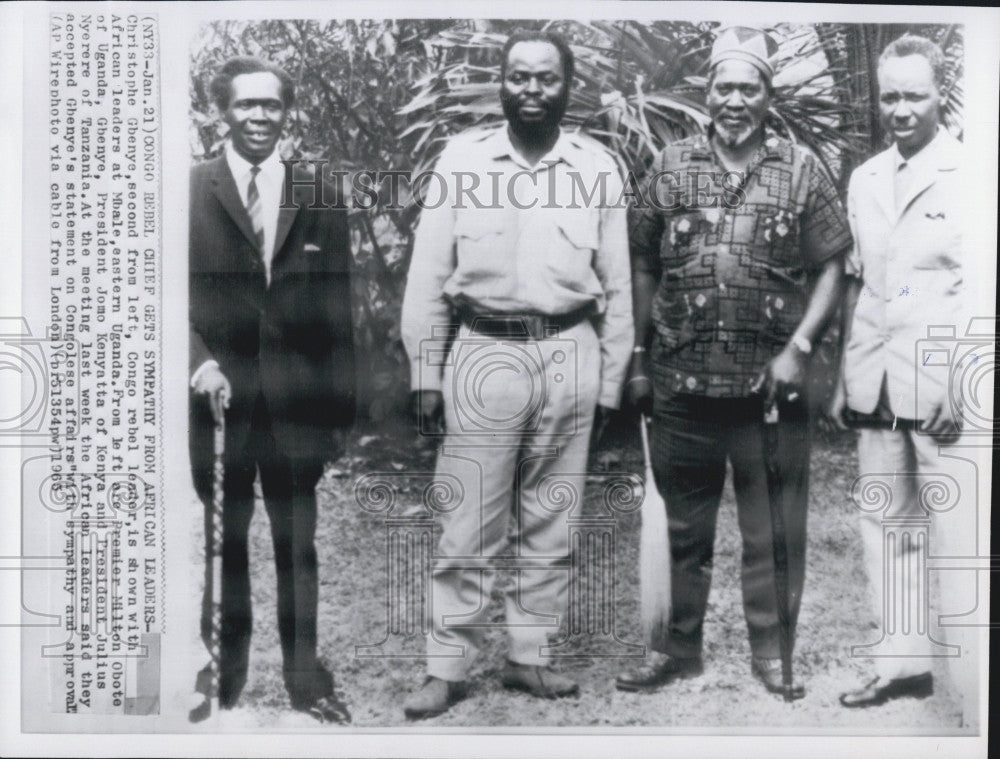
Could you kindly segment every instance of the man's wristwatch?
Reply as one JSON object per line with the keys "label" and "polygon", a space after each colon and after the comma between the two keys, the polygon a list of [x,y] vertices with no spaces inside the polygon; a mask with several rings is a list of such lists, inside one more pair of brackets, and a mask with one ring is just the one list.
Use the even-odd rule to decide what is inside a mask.
{"label": "man's wristwatch", "polygon": [[798,349],[803,355],[810,355],[812,351],[812,344],[809,339],[797,334],[791,337],[790,343]]}

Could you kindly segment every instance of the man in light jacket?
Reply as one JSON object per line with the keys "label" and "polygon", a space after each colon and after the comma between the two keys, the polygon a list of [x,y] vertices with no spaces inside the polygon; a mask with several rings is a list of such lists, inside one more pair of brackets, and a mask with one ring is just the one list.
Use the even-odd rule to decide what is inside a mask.
{"label": "man in light jacket", "polygon": [[[882,629],[878,642],[850,647],[852,656],[874,658],[875,677],[860,688],[842,695],[840,703],[849,708],[871,707],[899,697],[926,697],[933,692],[932,664],[936,657],[971,659],[969,651],[947,645],[937,615],[928,613],[927,555],[973,554],[976,501],[974,465],[961,456],[961,399],[951,392],[953,368],[940,360],[965,333],[968,317],[964,308],[968,262],[962,246],[961,216],[964,191],[959,166],[961,147],[940,125],[945,63],[941,49],[925,38],[905,34],[886,48],[878,62],[879,104],[883,126],[895,142],[852,173],[847,209],[856,247],[847,267],[850,282],[844,308],[843,369],[830,409],[834,424],[859,426],[859,476],[853,495],[861,513],[861,533],[866,567]],[[941,573],[941,595],[960,612],[974,609],[974,599],[962,599],[959,590],[976,588],[972,572],[950,571]],[[935,522],[933,532],[924,533],[921,524]]]}

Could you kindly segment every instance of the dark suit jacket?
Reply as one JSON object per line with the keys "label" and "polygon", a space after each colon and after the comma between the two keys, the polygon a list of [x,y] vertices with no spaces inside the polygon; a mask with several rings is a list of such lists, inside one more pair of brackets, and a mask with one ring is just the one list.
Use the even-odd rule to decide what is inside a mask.
{"label": "dark suit jacket", "polygon": [[[346,209],[311,209],[312,187],[295,187],[296,209],[280,209],[269,286],[250,221],[224,156],[196,166],[191,172],[189,266],[190,368],[192,372],[206,360],[215,359],[232,386],[232,396],[227,414],[227,452],[241,450],[249,430],[250,416],[259,393],[266,400],[273,431],[280,449],[289,456],[324,458],[331,453],[331,431],[354,423],[356,385],[349,275],[350,252]],[[212,426],[204,399],[193,398],[193,427]],[[335,198],[334,189],[327,186],[324,199],[329,205]]]}

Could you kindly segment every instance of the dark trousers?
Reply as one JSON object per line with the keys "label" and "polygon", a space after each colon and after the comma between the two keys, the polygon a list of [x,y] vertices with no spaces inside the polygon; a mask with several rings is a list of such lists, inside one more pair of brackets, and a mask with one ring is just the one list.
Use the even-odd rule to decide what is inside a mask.
{"label": "dark trousers", "polygon": [[[317,663],[317,556],[314,543],[317,515],[315,487],[322,473],[322,462],[289,458],[281,453],[273,436],[266,404],[260,396],[253,411],[250,435],[240,450],[225,452],[221,610],[220,705],[234,705],[246,681],[252,625],[251,593],[248,546],[248,532],[254,509],[254,481],[259,468],[265,506],[270,522],[276,568],[278,625],[283,657],[283,675],[293,706],[305,706],[333,691],[332,676]],[[194,463],[195,487],[205,506],[205,532],[209,551],[211,535],[212,468]],[[202,609],[201,632],[207,644],[211,623],[210,564],[206,563],[206,578]]]}
{"label": "dark trousers", "polygon": [[[744,608],[752,654],[773,659],[780,656],[771,520],[762,439],[762,398],[716,398],[679,394],[668,396],[657,394],[654,412],[653,435],[654,470],[658,487],[666,502],[671,546],[672,615],[667,638],[653,644],[655,649],[677,657],[701,656],[704,618],[711,581],[716,519],[725,479],[727,459],[732,466],[742,548],[741,580]],[[781,472],[779,497],[783,508],[788,551],[790,618],[793,634],[799,610],[804,577],[809,451],[808,420],[805,402],[780,406],[778,456]]]}

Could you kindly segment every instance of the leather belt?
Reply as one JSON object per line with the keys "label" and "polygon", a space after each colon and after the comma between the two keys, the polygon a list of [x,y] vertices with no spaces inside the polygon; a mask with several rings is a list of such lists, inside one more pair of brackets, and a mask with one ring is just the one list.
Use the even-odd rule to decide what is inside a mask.
{"label": "leather belt", "polygon": [[859,429],[874,429],[919,431],[922,420],[893,416],[890,411],[888,415],[879,412],[880,408],[869,414],[855,411],[849,408],[845,408],[841,417],[847,427]]}
{"label": "leather belt", "polygon": [[527,341],[558,337],[563,333],[591,316],[594,307],[588,306],[565,314],[553,315],[531,314],[493,314],[489,315],[475,314],[465,310],[460,310],[458,315],[462,323],[474,334],[495,339]]}

